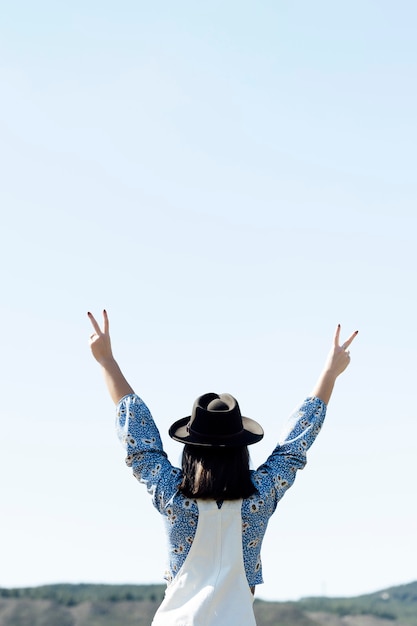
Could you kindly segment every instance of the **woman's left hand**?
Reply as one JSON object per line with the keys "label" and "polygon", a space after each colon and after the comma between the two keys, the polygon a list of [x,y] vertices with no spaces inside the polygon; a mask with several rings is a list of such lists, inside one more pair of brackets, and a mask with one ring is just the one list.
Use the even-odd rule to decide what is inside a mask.
{"label": "woman's left hand", "polygon": [[95,332],[90,335],[89,343],[92,354],[99,364],[103,364],[108,361],[114,360],[109,333],[109,322],[106,310],[103,310],[103,331],[100,327],[92,313],[88,312],[88,316],[91,322]]}

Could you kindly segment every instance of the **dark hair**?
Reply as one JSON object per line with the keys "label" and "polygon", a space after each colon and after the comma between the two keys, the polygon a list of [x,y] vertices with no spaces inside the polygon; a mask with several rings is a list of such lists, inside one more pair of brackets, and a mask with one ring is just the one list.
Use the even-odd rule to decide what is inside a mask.
{"label": "dark hair", "polygon": [[179,489],[187,498],[194,498],[224,500],[234,500],[242,498],[246,498],[255,493],[256,488],[252,482],[249,467],[249,454],[247,446],[231,447],[215,447],[192,445],[185,444],[182,459],[183,479]]}

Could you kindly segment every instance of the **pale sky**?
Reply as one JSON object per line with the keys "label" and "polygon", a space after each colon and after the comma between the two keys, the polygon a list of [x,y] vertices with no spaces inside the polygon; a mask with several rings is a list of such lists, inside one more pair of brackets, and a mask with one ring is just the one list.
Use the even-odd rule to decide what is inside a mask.
{"label": "pale sky", "polygon": [[29,2],[25,0],[2,6],[0,25],[1,284],[2,384],[0,587],[15,587],[64,582],[121,583],[162,583],[166,552],[162,524],[143,487],[133,479],[114,431],[114,409],[87,344],[91,328],[85,312],[109,311],[114,352],[130,383],[151,407],[171,461],[178,463],[182,446],[169,440],[167,430],[173,421],[189,414],[195,397],[208,391],[229,392],[238,398],[243,414],[262,422],[267,435],[250,452],[256,466],[271,452],[291,410],[309,394],[327,354],[336,324],[341,322],[343,338],[358,328],[350,367],[337,383],[324,428],[309,454],[308,464],[273,516],[262,548],[265,584],[256,591],[259,598],[282,600],[318,595],[357,595],[416,580],[417,512],[415,481],[416,271],[417,5],[410,0],[325,1],[199,2]]}

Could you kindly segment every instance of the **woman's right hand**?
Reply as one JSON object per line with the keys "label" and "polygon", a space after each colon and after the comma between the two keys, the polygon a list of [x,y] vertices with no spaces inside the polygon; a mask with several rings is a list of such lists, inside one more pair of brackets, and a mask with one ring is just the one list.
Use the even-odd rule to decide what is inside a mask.
{"label": "woman's right hand", "polygon": [[347,340],[340,346],[340,335],[341,327],[338,323],[334,336],[332,348],[328,356],[324,370],[335,375],[335,379],[337,377],[346,369],[350,362],[350,352],[348,349],[350,345],[357,335],[358,331],[353,332]]}
{"label": "woman's right hand", "polygon": [[332,394],[335,382],[338,376],[346,369],[350,362],[350,351],[347,349],[358,334],[358,331],[353,332],[347,340],[340,346],[340,323],[336,329],[331,350],[326,361],[324,368],[312,392],[312,396],[320,398],[327,405]]}

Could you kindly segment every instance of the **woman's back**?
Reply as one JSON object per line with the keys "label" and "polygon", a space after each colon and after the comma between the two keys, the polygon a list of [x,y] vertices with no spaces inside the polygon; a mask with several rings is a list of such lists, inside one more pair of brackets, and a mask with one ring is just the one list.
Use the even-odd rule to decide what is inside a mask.
{"label": "woman's back", "polygon": [[225,501],[221,504],[208,500],[200,500],[196,502],[198,509],[198,528],[187,557],[172,583],[168,586],[164,600],[154,618],[152,626],[228,626],[235,623],[241,626],[256,626],[252,608],[253,596],[247,582],[243,559],[241,532],[241,500]]}
{"label": "woman's back", "polygon": [[[155,507],[164,519],[169,549],[169,565],[165,577],[168,583],[172,583],[183,565],[193,544],[199,522],[198,500],[184,496],[180,489],[183,477],[182,470],[171,465],[163,449],[159,432],[147,406],[137,395],[131,394],[120,401],[117,411],[117,421],[118,435],[127,452],[126,463],[131,466],[135,477],[147,487]],[[279,501],[295,480],[297,470],[302,469],[306,462],[306,454],[319,432],[326,413],[326,405],[319,398],[308,398],[291,416],[285,440],[277,446],[265,462],[257,470],[249,472],[256,491],[252,495],[242,500],[240,520],[240,537],[248,586],[252,587],[262,583],[261,547],[268,523]]]}

